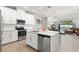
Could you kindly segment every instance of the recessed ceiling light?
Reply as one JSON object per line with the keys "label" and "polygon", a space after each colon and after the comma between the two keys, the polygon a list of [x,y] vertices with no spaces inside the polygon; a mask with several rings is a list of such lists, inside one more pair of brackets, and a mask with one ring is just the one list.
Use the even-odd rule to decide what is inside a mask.
{"label": "recessed ceiling light", "polygon": [[39,7],[39,9],[42,9],[42,7]]}

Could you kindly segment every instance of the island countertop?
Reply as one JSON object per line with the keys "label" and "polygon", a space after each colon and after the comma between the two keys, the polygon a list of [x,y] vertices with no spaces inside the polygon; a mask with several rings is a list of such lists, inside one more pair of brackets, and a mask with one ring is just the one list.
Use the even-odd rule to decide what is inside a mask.
{"label": "island countertop", "polygon": [[57,34],[59,34],[59,32],[57,31],[45,31],[41,32],[38,32],[38,34],[46,35],[49,36],[53,36]]}
{"label": "island countertop", "polygon": [[59,34],[59,32],[57,31],[30,31],[30,33],[34,33],[42,35],[53,36],[57,34]]}

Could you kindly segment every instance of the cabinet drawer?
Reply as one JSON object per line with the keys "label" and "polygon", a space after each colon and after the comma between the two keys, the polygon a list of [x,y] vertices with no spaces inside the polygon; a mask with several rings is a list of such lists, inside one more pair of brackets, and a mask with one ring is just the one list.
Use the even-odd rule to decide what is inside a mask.
{"label": "cabinet drawer", "polygon": [[35,49],[38,50],[38,38],[37,34],[33,32],[29,32],[28,34],[27,32],[27,39],[26,40],[28,45],[29,45]]}
{"label": "cabinet drawer", "polygon": [[18,40],[18,32],[16,31],[12,31],[10,34],[11,41],[15,41]]}
{"label": "cabinet drawer", "polygon": [[2,38],[1,41],[2,39],[2,44],[5,44],[11,42],[18,40],[18,35],[17,31],[9,31],[7,32],[3,32]]}
{"label": "cabinet drawer", "polygon": [[29,37],[27,37],[26,41],[27,45],[33,46],[32,45],[32,39],[29,35]]}
{"label": "cabinet drawer", "polygon": [[8,43],[10,39],[9,34],[9,32],[3,32],[2,38],[1,41],[2,39],[2,44]]}

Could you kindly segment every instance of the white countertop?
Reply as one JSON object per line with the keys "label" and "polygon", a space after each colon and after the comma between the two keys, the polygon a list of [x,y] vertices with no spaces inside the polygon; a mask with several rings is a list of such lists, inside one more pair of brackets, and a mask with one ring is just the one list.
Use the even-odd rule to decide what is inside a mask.
{"label": "white countertop", "polygon": [[50,36],[56,36],[54,35],[58,34],[60,33],[58,31],[27,31],[29,32],[39,34]]}
{"label": "white countertop", "polygon": [[38,34],[46,35],[51,36],[55,36],[55,35],[60,33],[57,31],[46,31],[42,32],[38,32]]}
{"label": "white countertop", "polygon": [[16,30],[7,30],[3,31],[2,29],[2,32],[7,32],[14,31],[18,31]]}

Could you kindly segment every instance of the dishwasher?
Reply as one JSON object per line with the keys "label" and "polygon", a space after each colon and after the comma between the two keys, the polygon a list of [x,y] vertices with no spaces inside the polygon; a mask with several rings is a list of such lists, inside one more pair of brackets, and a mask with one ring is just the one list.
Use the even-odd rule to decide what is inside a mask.
{"label": "dishwasher", "polygon": [[38,35],[38,50],[41,52],[50,52],[50,36],[39,34]]}

